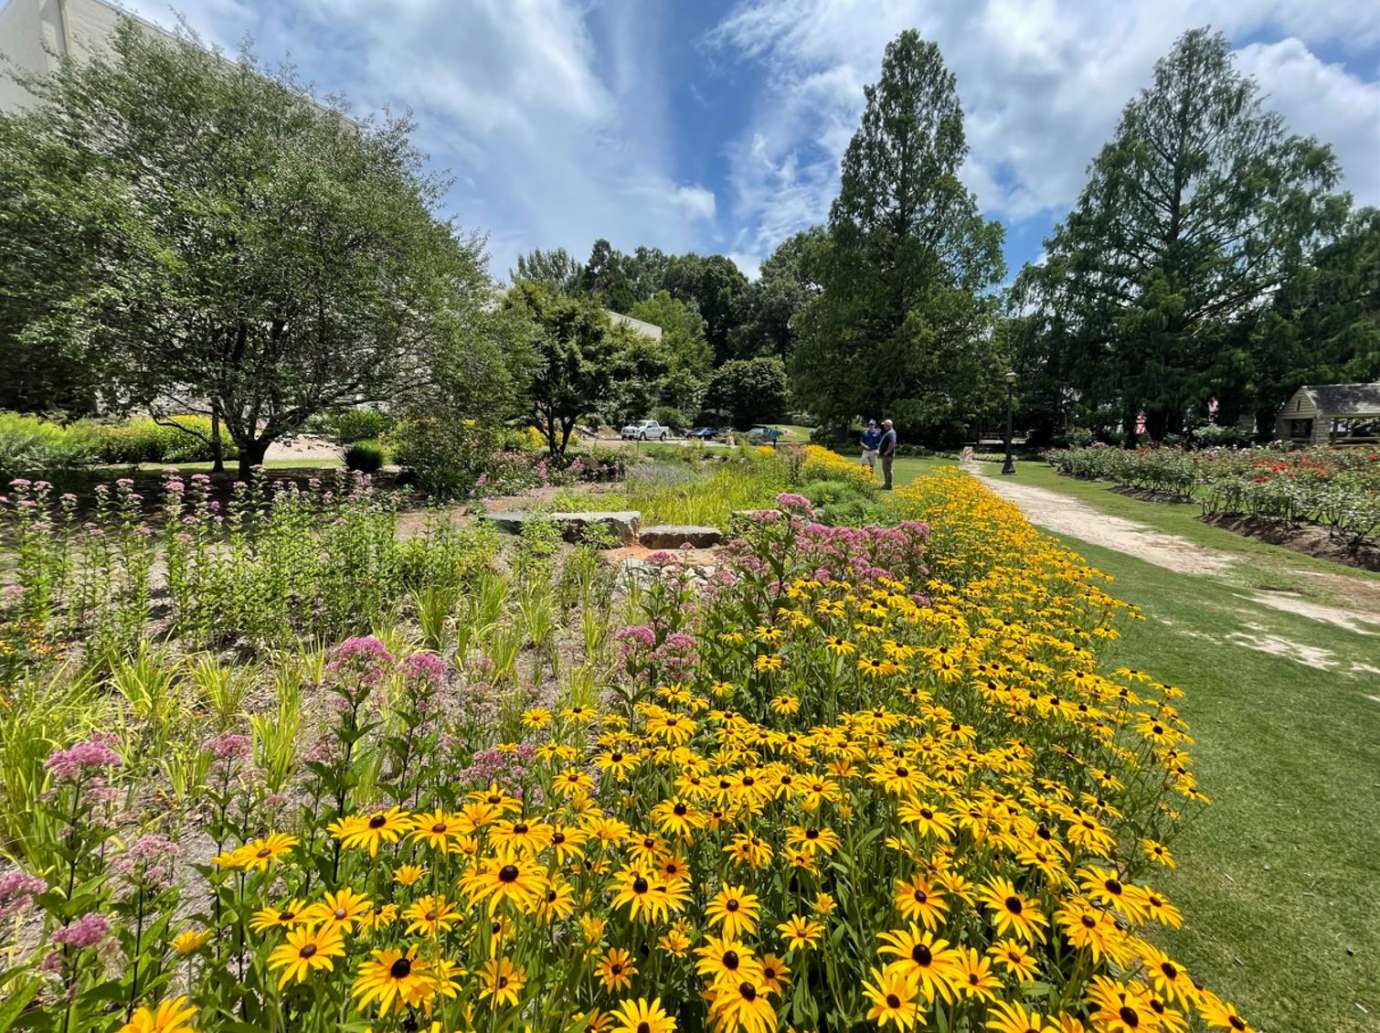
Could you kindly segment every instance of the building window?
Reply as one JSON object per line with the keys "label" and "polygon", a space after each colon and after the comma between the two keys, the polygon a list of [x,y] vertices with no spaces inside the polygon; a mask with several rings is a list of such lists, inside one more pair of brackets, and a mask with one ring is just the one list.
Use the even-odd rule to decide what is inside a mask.
{"label": "building window", "polygon": [[1313,419],[1292,419],[1287,421],[1288,429],[1288,437],[1293,440],[1311,440],[1313,433]]}
{"label": "building window", "polygon": [[1337,418],[1332,421],[1331,439],[1338,443],[1368,443],[1380,440],[1380,417],[1362,417],[1360,418]]}

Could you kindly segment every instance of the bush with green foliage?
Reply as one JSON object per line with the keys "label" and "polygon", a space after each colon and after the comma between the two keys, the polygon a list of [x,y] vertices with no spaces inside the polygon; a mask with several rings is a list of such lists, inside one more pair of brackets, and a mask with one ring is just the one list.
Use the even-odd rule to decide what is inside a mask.
{"label": "bush with green foliage", "polygon": [[347,469],[367,473],[377,472],[383,465],[385,461],[385,454],[383,448],[377,440],[361,440],[351,444],[345,449],[344,458]]}
{"label": "bush with green foliage", "polygon": [[[210,461],[213,457],[211,442],[212,421],[206,416],[185,415],[157,422],[150,418],[138,418],[115,424],[84,421],[80,426],[91,434],[94,445],[94,461],[107,464],[178,463]],[[222,440],[222,457],[228,461],[236,457],[235,446],[227,439]]]}
{"label": "bush with green foliage", "polygon": [[344,445],[379,438],[392,429],[396,422],[394,417],[375,407],[349,409],[330,414],[321,421],[322,429],[337,442]]}
{"label": "bush with green foliage", "polygon": [[94,454],[95,446],[89,429],[80,424],[66,426],[36,417],[0,411],[0,476],[6,481],[14,477],[72,468],[88,462]]}

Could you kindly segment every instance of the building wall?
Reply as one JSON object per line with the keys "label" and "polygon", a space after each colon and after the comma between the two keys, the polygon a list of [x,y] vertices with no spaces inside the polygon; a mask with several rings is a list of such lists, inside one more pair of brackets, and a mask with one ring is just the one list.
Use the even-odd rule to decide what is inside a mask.
{"label": "building wall", "polygon": [[[0,0],[0,58],[6,58],[18,68],[28,73],[47,74],[64,56],[84,57],[107,47],[121,16],[132,17],[146,29],[171,37],[166,31],[103,0],[8,0],[7,4]],[[24,109],[33,103],[33,97],[3,71],[6,63],[0,59],[0,111],[10,112]]]}

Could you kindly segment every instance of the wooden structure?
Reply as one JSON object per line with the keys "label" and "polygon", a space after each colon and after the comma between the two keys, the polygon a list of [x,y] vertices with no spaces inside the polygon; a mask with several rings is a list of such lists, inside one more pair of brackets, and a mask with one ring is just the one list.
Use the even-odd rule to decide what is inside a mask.
{"label": "wooden structure", "polygon": [[1305,385],[1299,388],[1278,413],[1276,423],[1276,437],[1303,444],[1374,444],[1380,441],[1380,383]]}

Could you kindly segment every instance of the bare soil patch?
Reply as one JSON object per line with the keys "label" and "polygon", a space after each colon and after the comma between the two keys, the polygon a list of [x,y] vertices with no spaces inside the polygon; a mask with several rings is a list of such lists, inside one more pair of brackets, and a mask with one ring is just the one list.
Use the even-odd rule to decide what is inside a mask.
{"label": "bare soil patch", "polygon": [[1218,514],[1202,518],[1206,523],[1308,555],[1363,569],[1380,571],[1380,545],[1363,543],[1359,548],[1351,549],[1331,536],[1325,528],[1314,525],[1290,525],[1281,521],[1240,515]]}
{"label": "bare soil patch", "polygon": [[1271,591],[1255,591],[1250,598],[1255,602],[1288,613],[1292,613],[1337,626],[1356,633],[1369,635],[1380,634],[1380,614],[1363,610],[1344,609],[1313,603],[1294,593]]}

